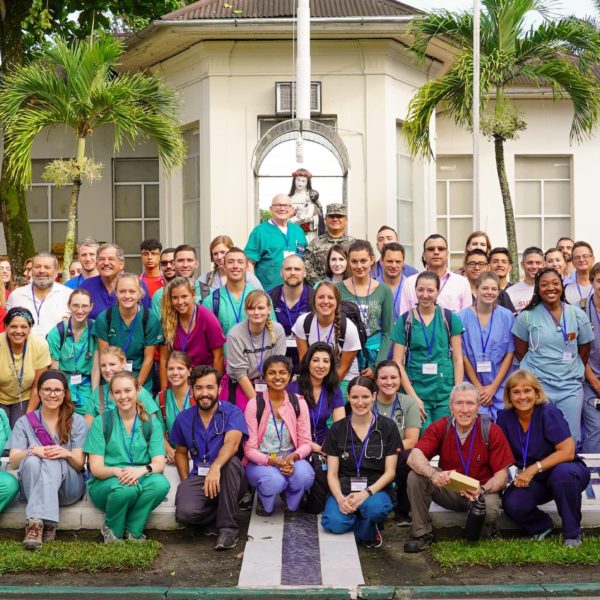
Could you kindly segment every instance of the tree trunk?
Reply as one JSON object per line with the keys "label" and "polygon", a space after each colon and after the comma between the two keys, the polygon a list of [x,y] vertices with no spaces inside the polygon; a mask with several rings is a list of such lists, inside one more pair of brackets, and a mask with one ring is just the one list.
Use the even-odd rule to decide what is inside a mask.
{"label": "tree trunk", "polygon": [[[8,257],[15,275],[22,273],[24,261],[35,253],[25,200],[25,193],[23,189],[15,186],[7,177],[6,160],[3,160],[0,178],[0,219],[3,225]],[[0,53],[2,57],[1,71],[6,74],[13,66],[22,64],[24,55],[22,36],[22,23],[29,11],[32,4],[31,0],[9,0],[8,2],[0,1]]]}
{"label": "tree trunk", "polygon": [[75,244],[75,240],[78,202],[81,185],[81,177],[79,176],[73,179],[69,209],[67,229],[65,241],[63,261],[63,272],[62,283],[66,282],[69,278],[69,267],[72,261]]}
{"label": "tree trunk", "polygon": [[507,244],[511,259],[513,264],[510,279],[513,284],[520,280],[519,265],[516,234],[516,230],[514,214],[509,185],[506,174],[504,154],[504,140],[499,136],[494,136],[495,156],[497,172],[501,191],[505,217],[505,225],[507,237]]}

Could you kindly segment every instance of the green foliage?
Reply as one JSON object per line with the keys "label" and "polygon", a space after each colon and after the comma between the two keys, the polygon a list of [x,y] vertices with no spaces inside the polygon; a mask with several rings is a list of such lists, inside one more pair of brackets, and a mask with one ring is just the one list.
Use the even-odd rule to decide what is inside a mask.
{"label": "green foliage", "polygon": [[56,187],[61,188],[71,184],[75,178],[83,178],[90,184],[101,179],[101,172],[103,164],[92,159],[84,157],[81,166],[76,160],[65,160],[59,159],[52,161],[45,166],[42,176],[43,180],[53,183]]}
{"label": "green foliage", "polygon": [[150,540],[144,543],[132,542],[109,545],[84,541],[68,542],[59,541],[45,544],[40,551],[33,552],[24,550],[20,542],[2,540],[0,544],[0,574],[39,571],[58,571],[94,573],[107,570],[116,571],[122,571],[134,569],[149,569],[159,554],[162,546],[159,542]]}
{"label": "green foliage", "polygon": [[259,222],[264,222],[269,220],[272,216],[271,212],[268,210],[263,209],[259,209]]}

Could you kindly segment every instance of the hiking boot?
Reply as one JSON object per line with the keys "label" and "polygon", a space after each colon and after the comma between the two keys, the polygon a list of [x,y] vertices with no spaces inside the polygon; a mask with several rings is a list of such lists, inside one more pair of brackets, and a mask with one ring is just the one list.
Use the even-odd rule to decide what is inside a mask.
{"label": "hiking boot", "polygon": [[583,544],[582,536],[580,535],[574,538],[565,538],[564,541],[564,546],[572,548],[580,546]]}
{"label": "hiking boot", "polygon": [[112,530],[104,523],[101,528],[101,532],[104,539],[104,544],[122,543],[123,539],[116,536]]}
{"label": "hiking boot", "polygon": [[375,524],[376,533],[373,539],[364,543],[365,546],[369,548],[378,548],[382,546],[383,542],[381,533],[378,524]]}
{"label": "hiking boot", "polygon": [[232,532],[228,531],[221,531],[218,536],[215,548],[216,551],[222,551],[232,549],[236,547],[238,541],[238,537]]}
{"label": "hiking boot", "polygon": [[124,534],[124,540],[127,541],[141,542],[145,542],[147,541],[147,537],[143,534],[142,534],[138,537],[133,536],[130,532],[126,530]]}
{"label": "hiking boot", "polygon": [[256,507],[255,512],[257,516],[266,517],[270,516],[274,513],[272,512],[267,512],[265,509],[259,496],[257,494],[256,501]]}
{"label": "hiking boot", "polygon": [[55,541],[56,538],[57,526],[56,524],[44,524],[43,528],[42,539],[42,543],[47,543]]}
{"label": "hiking boot", "polygon": [[412,525],[412,521],[411,517],[407,514],[398,512],[395,516],[395,521],[397,526],[400,527],[407,527],[411,525]]}
{"label": "hiking boot", "polygon": [[23,541],[23,547],[27,550],[38,550],[42,548],[42,537],[44,526],[43,521],[39,519],[31,519],[31,518],[26,521],[25,535]]}
{"label": "hiking boot", "polygon": [[416,553],[421,552],[428,548],[435,540],[433,533],[427,533],[419,537],[412,536],[404,545],[404,552],[409,553]]}

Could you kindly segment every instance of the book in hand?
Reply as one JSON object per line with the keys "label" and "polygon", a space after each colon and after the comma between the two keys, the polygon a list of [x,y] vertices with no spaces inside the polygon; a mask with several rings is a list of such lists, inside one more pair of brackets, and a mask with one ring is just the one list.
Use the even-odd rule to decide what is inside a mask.
{"label": "book in hand", "polygon": [[475,492],[481,487],[479,481],[475,479],[455,471],[452,471],[450,475],[450,483],[443,487],[445,489],[460,493],[464,491]]}

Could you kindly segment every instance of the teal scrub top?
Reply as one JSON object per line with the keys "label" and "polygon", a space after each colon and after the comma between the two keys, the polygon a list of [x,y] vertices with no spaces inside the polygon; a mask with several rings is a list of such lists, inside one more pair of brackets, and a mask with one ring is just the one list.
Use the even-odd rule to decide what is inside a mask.
{"label": "teal scrub top", "polygon": [[[159,407],[159,411],[158,415],[163,423],[163,425],[166,429],[167,434],[170,435],[173,424],[180,411],[173,393],[172,389],[167,389],[165,393],[165,403],[166,423],[165,423],[162,415],[162,411],[160,411],[160,405],[159,394],[155,398],[155,404]],[[189,389],[183,405],[183,411],[191,407],[190,402],[190,391]]]}
{"label": "teal scrub top", "polygon": [[269,290],[283,283],[280,273],[285,251],[303,257],[307,246],[307,241],[303,230],[298,224],[287,222],[287,236],[270,220],[260,224],[253,229],[250,235],[244,251],[248,258],[253,261],[255,274],[259,279],[265,290]]}
{"label": "teal scrub top", "polygon": [[[159,407],[154,401],[149,391],[142,387],[138,394],[138,398],[144,405],[149,415],[154,415],[159,412]],[[92,392],[84,414],[88,414],[94,417],[100,415],[99,387]],[[111,396],[108,383],[104,383],[102,386],[105,410],[111,410],[117,406]]]}
{"label": "teal scrub top", "polygon": [[3,452],[9,438],[10,438],[11,432],[9,420],[4,410],[0,409],[0,453]]}
{"label": "teal scrub top", "polygon": [[[165,286],[157,290],[152,297],[152,312],[157,319],[162,323],[162,300],[165,290]],[[200,281],[194,281],[195,297],[195,303],[198,304],[202,303],[202,297]]]}

